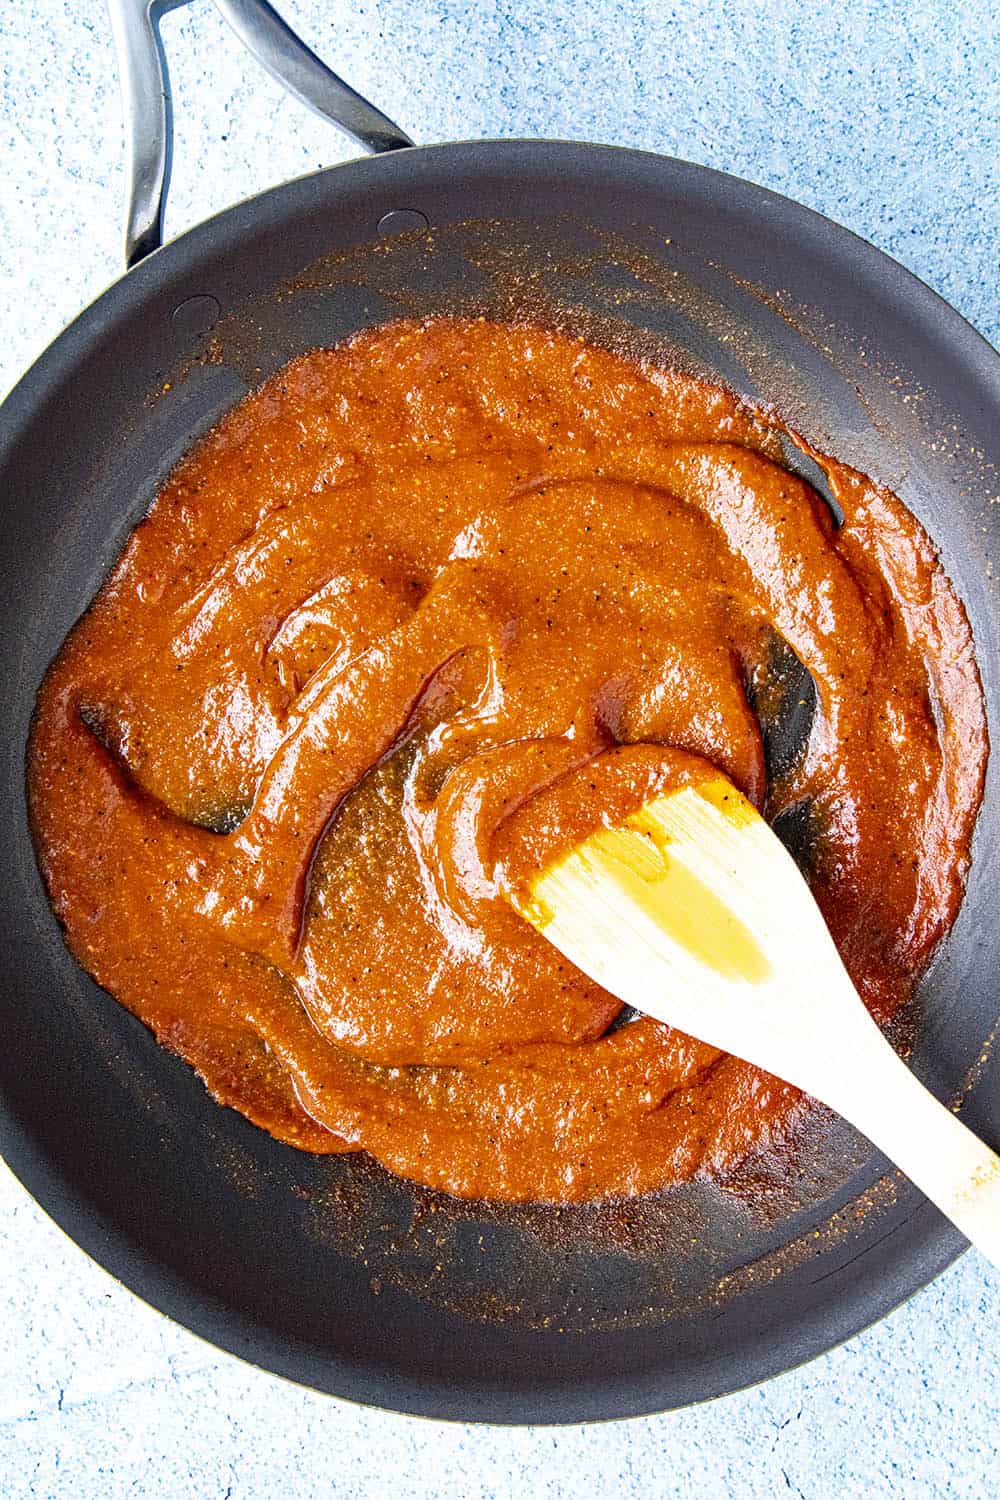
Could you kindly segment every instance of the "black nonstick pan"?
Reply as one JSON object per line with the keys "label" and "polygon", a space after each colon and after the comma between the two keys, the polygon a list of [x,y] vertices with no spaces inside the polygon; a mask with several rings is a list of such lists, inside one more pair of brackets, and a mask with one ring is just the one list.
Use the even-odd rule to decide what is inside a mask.
{"label": "black nonstick pan", "polygon": [[[1000,740],[1000,616],[993,573],[1000,556],[1000,359],[954,311],[894,262],[832,223],[759,187],[686,163],[631,151],[544,141],[473,142],[412,149],[401,132],[321,67],[262,5],[230,0],[220,6],[263,62],[379,154],[288,183],[229,210],[155,252],[166,160],[163,104],[149,3],[115,5],[136,141],[127,274],[77,318],[24,377],[0,411],[0,489],[4,520],[0,644],[4,677],[0,1126],[4,1156],[32,1194],[78,1244],[147,1301],[223,1348],[300,1382],[366,1403],[438,1417],[514,1422],[576,1421],[651,1412],[735,1390],[807,1359],[877,1319],[942,1270],[964,1247],[957,1233],[846,1124],[818,1117],[789,1175],[725,1190],[701,1183],[648,1200],[580,1207],[467,1205],[397,1180],[364,1156],[317,1159],[283,1146],[212,1100],[196,1077],[73,964],[45,898],[26,823],[23,756],[35,695],[47,665],[177,458],[240,396],[294,355],[395,316],[457,310],[531,316],[707,374],[780,413],[813,442],[896,489],[934,537],[973,623],[995,742]],[[917,1072],[994,1146],[1000,1143],[1000,1058],[990,1049],[1000,1007],[1000,805],[997,760],[991,768],[964,907],[909,1016]]]}

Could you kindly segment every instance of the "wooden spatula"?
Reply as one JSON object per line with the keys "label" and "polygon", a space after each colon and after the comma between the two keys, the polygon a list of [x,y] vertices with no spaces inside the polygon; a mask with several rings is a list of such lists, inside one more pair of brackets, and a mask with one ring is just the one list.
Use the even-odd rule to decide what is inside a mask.
{"label": "wooden spatula", "polygon": [[512,899],[523,916],[580,969],[631,1006],[796,1084],[846,1117],[892,1160],[991,1261],[1000,1267],[1000,1158],[924,1088],[890,1046],[860,1000],[797,865],[755,808],[722,777],[657,795],[619,827],[597,831],[531,880],[528,894]]}

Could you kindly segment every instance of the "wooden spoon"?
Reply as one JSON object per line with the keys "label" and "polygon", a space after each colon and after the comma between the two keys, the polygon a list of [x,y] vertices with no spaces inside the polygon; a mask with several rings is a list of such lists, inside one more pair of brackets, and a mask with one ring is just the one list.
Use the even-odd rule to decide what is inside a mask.
{"label": "wooden spoon", "polygon": [[634,1008],[782,1077],[838,1111],[868,1136],[994,1264],[1000,1266],[1000,1158],[925,1089],[887,1042],[856,992],[805,882],[788,853],[755,808],[722,777],[655,796],[619,827],[598,830],[531,880],[527,896],[511,898],[520,913],[582,971]]}

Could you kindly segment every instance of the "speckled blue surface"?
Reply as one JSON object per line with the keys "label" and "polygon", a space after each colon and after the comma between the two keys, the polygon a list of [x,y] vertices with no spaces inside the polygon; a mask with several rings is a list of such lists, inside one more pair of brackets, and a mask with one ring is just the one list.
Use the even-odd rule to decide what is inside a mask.
{"label": "speckled blue surface", "polygon": [[[533,1431],[451,1427],[360,1410],[288,1386],[223,1357],[136,1302],[73,1248],[0,1168],[0,1496],[149,1497],[479,1496],[803,1497],[991,1497],[1000,1492],[1000,1275],[971,1254],[884,1323],[801,1371],[695,1411],[604,1427]],[[1000,257],[1000,25],[985,0],[822,0],[810,6],[791,0],[689,0],[689,4],[434,0],[285,0],[285,12],[323,55],[421,141],[485,135],[547,135],[617,141],[711,163],[797,197],[875,241],[936,287],[994,342],[1000,341],[997,289]],[[0,10],[0,168],[0,388],[118,271],[122,128],[109,30],[102,7],[63,0],[9,0]],[[336,132],[285,98],[234,43],[205,0],[164,19],[178,122],[171,231],[263,186],[354,154]]]}

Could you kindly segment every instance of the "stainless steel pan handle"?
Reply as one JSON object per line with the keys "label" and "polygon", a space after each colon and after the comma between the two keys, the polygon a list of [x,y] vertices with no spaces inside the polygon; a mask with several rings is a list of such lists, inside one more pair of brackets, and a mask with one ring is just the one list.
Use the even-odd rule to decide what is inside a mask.
{"label": "stainless steel pan handle", "polygon": [[[125,260],[129,268],[161,245],[163,215],[169,182],[172,137],[167,69],[157,26],[160,15],[187,0],[108,0],[118,59],[126,127],[128,197],[125,227]],[[365,150],[374,153],[413,145],[412,139],[329,68],[291,30],[266,0],[216,0],[217,7],[234,32],[263,66],[298,99],[351,135]]]}

